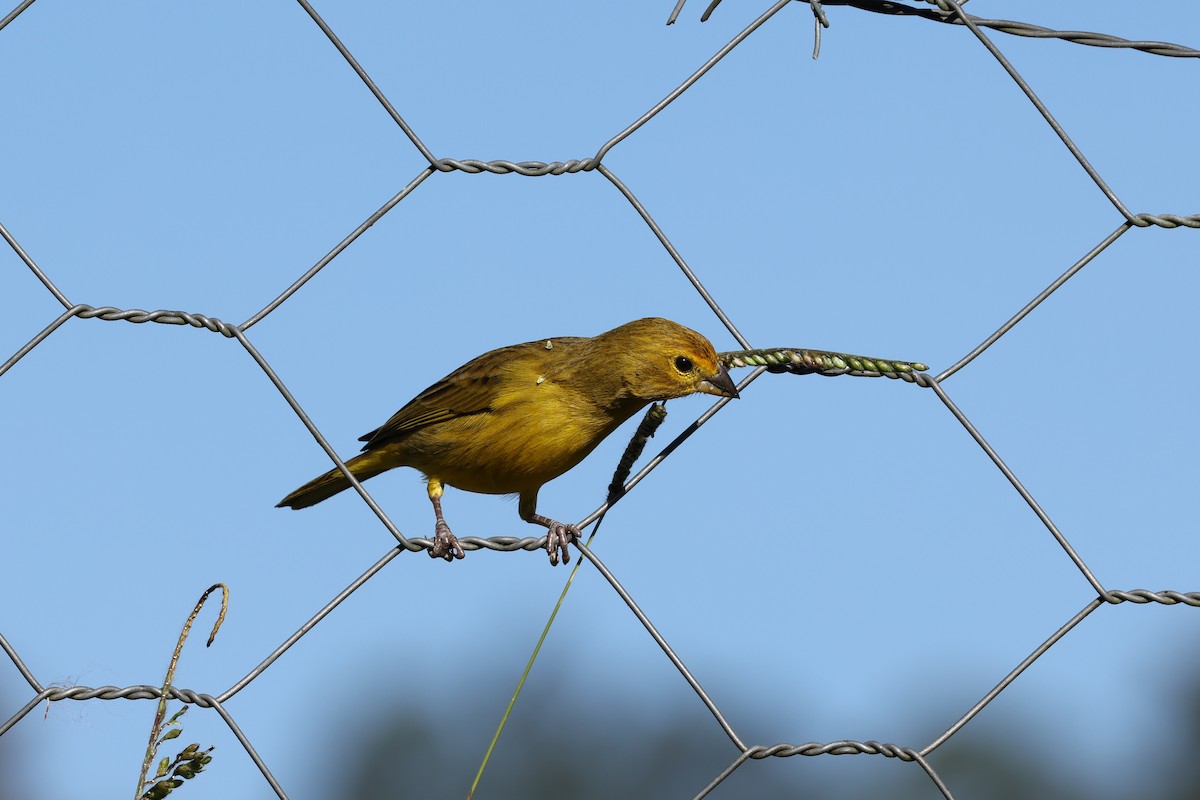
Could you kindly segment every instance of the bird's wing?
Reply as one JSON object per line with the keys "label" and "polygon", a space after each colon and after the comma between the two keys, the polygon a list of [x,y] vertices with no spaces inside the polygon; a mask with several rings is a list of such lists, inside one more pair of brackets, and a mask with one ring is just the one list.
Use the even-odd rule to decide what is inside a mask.
{"label": "bird's wing", "polygon": [[[519,366],[542,359],[541,353],[546,353],[544,340],[501,348],[484,354],[474,359],[423,391],[397,412],[382,426],[360,437],[366,444],[363,449],[371,449],[415,430],[461,417],[490,412],[505,382],[514,380],[523,371]],[[565,337],[552,340],[556,346],[570,341]],[[533,362],[528,364],[528,371],[533,372],[538,368]]]}

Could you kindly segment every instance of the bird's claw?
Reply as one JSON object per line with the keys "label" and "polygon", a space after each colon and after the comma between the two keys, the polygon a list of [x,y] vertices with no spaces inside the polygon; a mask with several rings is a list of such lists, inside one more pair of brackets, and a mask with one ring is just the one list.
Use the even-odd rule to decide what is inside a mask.
{"label": "bird's claw", "polygon": [[561,552],[562,563],[566,564],[570,562],[569,546],[572,541],[580,537],[581,533],[578,527],[574,525],[568,525],[556,522],[552,522],[548,527],[546,547],[551,565],[556,566],[559,562],[559,556]]}
{"label": "bird's claw", "polygon": [[439,521],[435,527],[435,535],[432,546],[428,551],[431,558],[442,558],[450,563],[455,559],[463,559],[465,554],[457,538],[444,521]]}

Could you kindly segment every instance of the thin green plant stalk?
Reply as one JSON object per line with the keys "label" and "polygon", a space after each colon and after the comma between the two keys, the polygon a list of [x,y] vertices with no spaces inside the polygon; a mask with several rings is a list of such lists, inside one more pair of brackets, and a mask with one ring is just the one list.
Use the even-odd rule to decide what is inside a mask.
{"label": "thin green plant stalk", "polygon": [[[527,679],[561,607],[576,575],[586,559],[579,557],[568,578],[535,646],[490,742],[467,796],[467,800],[471,799],[481,779],[495,747]],[[585,544],[590,546],[603,520],[602,516],[594,527]]]}
{"label": "thin green plant stalk", "polygon": [[[467,795],[467,800],[471,799],[477,788],[495,747],[533,665],[536,660],[569,590],[585,559],[580,558],[572,570],[534,648],[483,758],[482,762]],[[655,402],[648,410],[622,456],[609,487],[607,501],[610,505],[624,494],[624,483],[630,473],[632,466],[640,456],[647,442],[666,418],[665,404]],[[585,544],[589,548],[605,518],[603,513],[596,522]]]}

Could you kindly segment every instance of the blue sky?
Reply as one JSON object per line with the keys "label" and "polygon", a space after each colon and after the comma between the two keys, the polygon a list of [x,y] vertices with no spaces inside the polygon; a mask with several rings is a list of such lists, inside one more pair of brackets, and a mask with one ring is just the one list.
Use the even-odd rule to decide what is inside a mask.
{"label": "blue sky", "polygon": [[[875,740],[920,748],[936,737],[1095,594],[1036,517],[931,391],[896,381],[763,375],[609,514],[594,547],[749,742]],[[1008,76],[966,29],[836,7],[814,62],[811,11],[793,2],[664,111],[604,156],[753,345],[812,347],[927,362],[935,374],[961,358],[1123,221]],[[259,311],[428,165],[297,4],[40,2],[0,31],[5,161],[0,221],[72,302],[129,309],[179,309],[239,324]],[[43,684],[158,684],[180,625],[203,588],[219,580],[231,586],[230,616],[212,649],[188,644],[175,684],[215,695],[237,681],[394,543],[361,501],[349,495],[302,513],[272,506],[330,462],[238,343],[194,328],[73,319],[0,379],[0,473],[5,477],[0,630]],[[485,349],[548,336],[593,334],[645,315],[667,316],[706,333],[720,350],[738,348],[626,200],[598,173],[535,177],[435,173],[247,336],[342,455],[419,390]],[[1196,230],[1131,230],[945,386],[1109,589],[1200,590],[1194,372]],[[553,161],[585,158],[665,96],[768,5],[726,0],[703,26],[698,3],[667,28],[668,4],[318,4],[317,9],[437,157]],[[411,554],[395,560],[227,705],[291,796],[330,778],[304,751],[345,729],[375,694],[436,710],[439,683],[469,673],[500,711],[566,575],[539,555],[475,553],[453,566]],[[1175,679],[1146,665],[1188,663],[1200,620],[1192,608],[1126,605],[1099,609],[958,735],[1018,727],[1031,749],[1050,748],[1067,778],[1109,786],[1152,766],[1094,730],[1146,734],[1170,723]],[[1134,213],[1196,213],[1194,61],[990,33],[1118,196]],[[720,732],[649,637],[593,569],[574,586],[545,651],[599,701],[682,708]],[[79,795],[63,763],[87,762],[90,794],[108,797],[133,785],[153,704],[91,701],[35,710],[0,741],[15,784],[49,800]],[[1188,2],[1157,4],[1131,16],[1114,4],[975,1],[974,15],[1200,46],[1200,11]],[[0,249],[0,359],[7,358],[63,311],[10,248]],[[191,795],[269,797],[267,786],[216,715],[192,709],[184,739],[217,744],[219,758]],[[578,520],[598,505],[634,423],[541,493],[541,513]],[[449,491],[445,512],[459,535],[531,535],[511,500]],[[425,537],[433,523],[419,475],[400,469],[367,485],[403,533]],[[707,397],[675,400],[652,454],[708,407]],[[16,712],[31,696],[15,669],[0,659],[0,719]],[[569,709],[541,706],[531,693],[522,708],[569,729]],[[788,760],[798,782],[813,761]]]}

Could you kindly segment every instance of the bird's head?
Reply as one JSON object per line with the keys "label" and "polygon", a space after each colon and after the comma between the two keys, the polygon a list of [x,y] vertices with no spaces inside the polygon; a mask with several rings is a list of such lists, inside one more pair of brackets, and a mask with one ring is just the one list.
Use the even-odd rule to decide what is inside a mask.
{"label": "bird's head", "polygon": [[701,334],[672,321],[659,318],[645,318],[628,323],[598,336],[624,365],[622,372],[625,384],[630,393],[642,400],[653,401],[670,399],[698,392],[735,398],[739,396],[735,385],[726,369],[720,362],[712,343]]}

